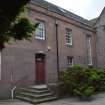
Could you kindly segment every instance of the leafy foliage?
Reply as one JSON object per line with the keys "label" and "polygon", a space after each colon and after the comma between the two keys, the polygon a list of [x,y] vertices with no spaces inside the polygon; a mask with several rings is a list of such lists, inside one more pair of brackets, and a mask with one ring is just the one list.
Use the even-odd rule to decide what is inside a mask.
{"label": "leafy foliage", "polygon": [[5,43],[8,43],[10,40],[12,38],[16,40],[22,40],[24,39],[29,40],[31,36],[31,35],[35,29],[38,24],[34,25],[30,23],[30,22],[27,18],[19,17],[20,13],[24,11],[25,5],[31,0],[3,0],[0,4],[0,49],[1,51],[4,47],[5,49]]}
{"label": "leafy foliage", "polygon": [[92,86],[87,86],[89,85],[85,86],[84,86],[74,89],[74,94],[78,96],[82,96],[81,97],[83,96],[88,97],[92,95],[93,93],[94,95],[94,87]]}
{"label": "leafy foliage", "polygon": [[26,4],[27,3],[31,0],[2,0],[2,2],[0,2],[0,32],[2,33],[8,30],[8,29],[11,24],[11,22],[14,22],[19,14],[23,11],[23,9]]}
{"label": "leafy foliage", "polygon": [[14,38],[15,39],[19,40],[26,39],[30,38],[33,31],[35,31],[35,27],[30,23],[28,19],[24,18],[22,18],[17,21],[19,22],[16,22],[10,31],[10,36]]}
{"label": "leafy foliage", "polygon": [[95,93],[96,92],[105,91],[105,70],[103,69],[90,68],[86,68],[80,67],[76,65],[76,66],[68,68],[67,70],[61,72],[60,77],[60,81],[62,84],[60,86],[60,90],[61,94],[68,93],[71,95],[83,96],[87,96],[88,97]]}

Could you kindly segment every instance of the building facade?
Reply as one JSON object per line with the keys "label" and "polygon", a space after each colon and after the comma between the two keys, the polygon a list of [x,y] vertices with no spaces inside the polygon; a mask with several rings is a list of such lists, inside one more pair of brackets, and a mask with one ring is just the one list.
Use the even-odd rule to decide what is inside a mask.
{"label": "building facade", "polygon": [[105,8],[104,8],[101,14],[97,20],[95,26],[96,32],[96,36],[97,42],[96,40],[97,44],[96,42],[97,49],[96,53],[97,51],[97,67],[101,67],[105,68]]}
{"label": "building facade", "polygon": [[[18,89],[18,87],[22,87],[31,85],[42,84],[47,84],[56,83],[58,80],[58,76],[60,71],[65,70],[66,68],[75,64],[79,64],[86,67],[91,66],[96,67],[97,65],[97,56],[99,60],[100,57],[101,56],[97,55],[98,47],[100,47],[96,44],[97,38],[96,36],[100,35],[96,33],[96,29],[90,23],[90,22],[85,19],[74,14],[59,7],[45,1],[41,0],[32,0],[27,6],[27,16],[31,21],[33,23],[39,23],[39,25],[33,34],[30,42],[25,40],[21,41],[12,42],[12,44],[7,45],[7,47],[2,51],[1,58],[1,67],[0,94],[0,99],[7,97],[7,98],[11,96],[11,90],[15,85]],[[104,42],[102,42],[101,48],[102,46]],[[100,65],[101,66],[102,65],[98,63],[98,65]]]}

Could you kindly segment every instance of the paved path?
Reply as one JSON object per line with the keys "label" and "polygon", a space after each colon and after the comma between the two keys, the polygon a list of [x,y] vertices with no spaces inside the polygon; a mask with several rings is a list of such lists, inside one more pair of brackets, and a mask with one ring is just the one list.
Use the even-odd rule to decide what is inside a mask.
{"label": "paved path", "polygon": [[48,103],[49,102],[40,104],[38,105],[105,105],[105,92],[104,94],[100,94],[94,97],[94,100],[90,101],[81,101],[77,98],[67,98],[55,101]]}
{"label": "paved path", "polygon": [[[60,99],[55,101],[43,103],[41,104],[37,104],[40,105],[105,105],[105,93],[101,94],[97,94],[99,95],[95,96],[94,100],[87,102],[89,101],[81,101],[77,98],[70,98]],[[5,101],[0,101],[0,105],[32,105],[32,104],[25,102],[23,102],[18,100],[10,101],[12,100],[9,100]]]}
{"label": "paved path", "polygon": [[14,101],[10,100],[5,100],[7,101],[0,101],[0,105],[31,105],[33,104],[29,104],[29,103],[18,100],[12,100]]}

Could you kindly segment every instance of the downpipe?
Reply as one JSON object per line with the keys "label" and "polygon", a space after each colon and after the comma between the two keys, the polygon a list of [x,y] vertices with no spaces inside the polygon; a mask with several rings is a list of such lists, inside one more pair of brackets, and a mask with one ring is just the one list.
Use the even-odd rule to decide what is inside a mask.
{"label": "downpipe", "polygon": [[16,86],[14,86],[11,90],[11,98],[13,101],[14,97],[14,92],[16,88]]}

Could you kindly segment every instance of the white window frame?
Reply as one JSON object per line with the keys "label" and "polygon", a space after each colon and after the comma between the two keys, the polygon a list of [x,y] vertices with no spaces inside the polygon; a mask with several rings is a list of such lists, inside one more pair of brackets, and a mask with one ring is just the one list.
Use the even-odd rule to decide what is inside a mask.
{"label": "white window frame", "polygon": [[40,26],[37,27],[35,31],[35,37],[36,39],[45,40],[45,23],[41,21],[38,21],[39,25],[42,24],[42,28],[41,26],[42,30],[41,28],[40,30],[43,31],[41,36],[42,36],[41,38],[40,35],[37,34],[37,31],[39,31],[39,29]]}
{"label": "white window frame", "polygon": [[87,55],[88,65],[91,66],[93,65],[92,59],[92,55],[91,42],[91,36],[89,35],[87,35]]}
{"label": "white window frame", "polygon": [[[70,29],[66,29],[66,40],[66,45],[72,45],[72,30]],[[71,40],[70,41],[68,44],[67,40]],[[69,36],[69,39],[67,39],[68,38]]]}

